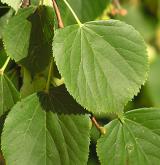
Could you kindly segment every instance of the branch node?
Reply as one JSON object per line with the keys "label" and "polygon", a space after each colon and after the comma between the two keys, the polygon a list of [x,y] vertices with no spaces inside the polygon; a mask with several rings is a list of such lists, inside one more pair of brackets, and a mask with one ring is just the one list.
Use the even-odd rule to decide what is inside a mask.
{"label": "branch node", "polygon": [[106,128],[101,126],[100,125],[97,121],[95,117],[93,115],[91,118],[92,122],[100,132],[102,134],[106,134]]}

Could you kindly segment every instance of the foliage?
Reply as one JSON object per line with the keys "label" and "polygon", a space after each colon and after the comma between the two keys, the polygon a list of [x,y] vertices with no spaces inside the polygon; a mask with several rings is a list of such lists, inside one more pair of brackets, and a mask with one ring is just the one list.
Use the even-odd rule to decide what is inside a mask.
{"label": "foliage", "polygon": [[[126,12],[118,1],[102,0],[41,0],[21,1],[1,0],[1,6],[3,10],[0,14],[0,98],[1,148],[6,165],[51,165],[55,164],[60,165],[83,165],[87,164],[92,165],[96,164],[125,165],[135,165],[140,164],[155,165],[160,159],[160,110],[157,108],[136,108],[144,106],[159,106],[160,92],[159,69],[160,64],[158,57],[152,56],[150,54],[157,54],[155,47],[160,51],[159,41],[158,36],[160,27],[154,19],[145,20],[146,16],[137,0],[134,7],[131,3],[123,2],[129,13],[125,16]],[[160,23],[160,17],[159,12],[154,13],[156,5],[151,8],[148,1],[146,0],[145,4],[148,12],[153,14]],[[155,45],[152,46],[148,44],[155,38]],[[140,88],[147,80],[147,83],[140,92]],[[149,59],[147,53],[147,47],[149,46]],[[3,161],[0,154],[0,164]],[[136,13],[132,19],[131,18],[134,12]],[[148,26],[144,31],[143,26]],[[136,29],[142,33],[143,37],[141,35]],[[146,46],[144,39],[148,42]],[[157,27],[157,32],[153,31]],[[151,68],[149,72],[149,62]],[[147,104],[143,102],[147,100]]]}

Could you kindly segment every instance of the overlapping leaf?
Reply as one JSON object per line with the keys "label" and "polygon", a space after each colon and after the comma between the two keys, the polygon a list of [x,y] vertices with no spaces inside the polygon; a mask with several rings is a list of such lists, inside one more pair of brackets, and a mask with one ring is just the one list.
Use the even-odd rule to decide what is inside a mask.
{"label": "overlapping leaf", "polygon": [[[33,74],[41,71],[48,65],[51,55],[51,46],[54,30],[53,32],[54,24],[54,18],[53,9],[49,7],[41,6],[37,8],[35,7],[31,7],[23,9],[20,9],[17,14],[11,19],[10,20],[4,32],[4,43],[8,56],[12,57],[16,62],[19,62],[26,67],[29,71],[33,73]],[[12,35],[15,34],[17,35]]]}
{"label": "overlapping leaf", "polygon": [[[1,0],[2,3],[5,3],[11,7],[16,11],[19,11],[17,10],[21,7],[23,0],[13,0],[15,1],[11,0]],[[40,3],[40,0],[29,0],[31,5],[37,5],[37,7]]]}
{"label": "overlapping leaf", "polygon": [[[90,21],[95,19],[103,13],[103,11],[106,7],[111,1],[111,0],[75,0],[68,0],[69,4],[71,5],[82,22]],[[70,11],[67,7],[63,1],[59,0],[57,0],[58,6],[59,6],[62,17],[65,24],[67,25],[75,23],[75,21]],[[2,0],[2,2],[7,4],[13,8],[17,11],[20,7],[22,1],[21,0],[17,0],[13,2],[12,0]],[[31,0],[31,5],[38,5],[40,2],[36,0]],[[48,1],[44,1],[45,6],[46,5],[48,4],[50,5],[52,4],[52,0],[46,0]]]}
{"label": "overlapping leaf", "polygon": [[41,72],[40,76],[39,74],[35,76],[32,78],[31,74],[29,73],[27,69],[23,68],[23,84],[20,91],[21,95],[22,99],[23,98],[38,91],[41,91],[45,89],[46,85],[46,80],[43,74]]}
{"label": "overlapping leaf", "polygon": [[131,111],[127,113],[126,112],[126,117],[123,124],[118,120],[114,120],[106,126],[107,131],[106,135],[102,135],[102,137],[98,140],[97,149],[98,154],[101,164],[104,165],[108,164],[113,165],[135,165],[139,164],[144,165],[156,165],[160,160],[160,154],[159,156],[160,150],[160,110],[158,109],[150,108],[152,109],[143,108],[145,109],[139,109]]}
{"label": "overlapping leaf", "polygon": [[119,21],[113,20],[107,21],[97,21],[85,23],[80,27],[77,25],[70,26],[56,32],[53,43],[53,52],[58,68],[64,79],[67,89],[76,100],[83,106],[94,113],[118,112],[123,110],[123,106],[137,94],[141,85],[145,82],[148,68],[146,49],[143,39],[135,29],[128,25]]}
{"label": "overlapping leaf", "polygon": [[12,83],[5,74],[1,75],[0,76],[0,116],[1,116],[6,112],[11,109],[14,105],[19,99],[19,94],[18,92]]}
{"label": "overlapping leaf", "polygon": [[1,0],[2,3],[5,3],[10,6],[17,11],[19,8],[21,4],[22,0],[13,0],[15,1],[11,0]]}
{"label": "overlapping leaf", "polygon": [[7,58],[7,57],[6,53],[4,49],[2,40],[0,40],[0,68],[3,66]]}
{"label": "overlapping leaf", "polygon": [[[69,112],[73,110],[73,99],[72,98],[72,103],[68,101],[68,104],[63,104],[63,100],[59,100],[59,97],[50,97],[49,95],[42,93],[37,94],[35,93],[15,105],[11,112],[9,114],[5,123],[4,129],[2,137],[2,148],[5,159],[7,164],[28,165],[51,165],[55,164],[59,165],[63,164],[64,165],[85,165],[87,161],[89,146],[89,136],[90,124],[89,117],[86,115],[69,114]],[[65,114],[60,114],[58,115],[53,112],[58,112],[61,111]],[[68,99],[65,95],[62,97],[66,97],[64,101]],[[56,91],[56,95],[60,95]],[[77,111],[75,107],[73,111]]]}
{"label": "overlapping leaf", "polygon": [[17,15],[10,19],[9,23],[8,24],[5,29],[4,34],[4,43],[7,54],[17,62],[26,57],[27,57],[28,53],[30,37],[31,29],[31,22],[30,22],[26,19],[32,14],[35,12],[36,8],[32,7],[31,7],[24,9],[20,9],[17,14]]}

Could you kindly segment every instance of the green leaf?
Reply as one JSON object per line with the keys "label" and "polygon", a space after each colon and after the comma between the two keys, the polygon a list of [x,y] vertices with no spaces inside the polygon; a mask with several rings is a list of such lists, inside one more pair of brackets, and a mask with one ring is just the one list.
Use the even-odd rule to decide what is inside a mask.
{"label": "green leaf", "polygon": [[6,53],[4,49],[2,40],[0,40],[0,68],[3,66],[7,58],[7,57]]}
{"label": "green leaf", "polygon": [[70,95],[67,91],[65,87],[63,85],[58,87],[57,87],[50,90],[49,94],[47,93],[42,92],[38,92],[38,96],[42,106],[46,111],[51,111],[55,113],[62,114],[84,114],[88,112],[86,111],[78,104],[77,103]]}
{"label": "green leaf", "polygon": [[[53,27],[54,29],[54,18],[53,9],[49,7],[41,6],[37,7],[39,8],[31,7],[23,9],[20,9],[16,15],[11,19],[6,27],[4,34],[4,42],[7,54],[17,62],[21,63],[24,66],[33,74],[37,73],[41,71],[45,68],[46,68],[49,62],[52,52],[52,40],[54,32]],[[18,34],[16,35],[13,34]]]}
{"label": "green leaf", "polygon": [[53,53],[59,70],[70,93],[78,102],[88,110],[94,113],[118,112],[123,110],[124,105],[137,94],[141,85],[145,82],[148,68],[148,63],[145,44],[139,33],[132,27],[122,22],[115,20],[111,20],[107,21],[97,21],[85,23],[80,27],[77,25],[73,25],[57,31],[54,37],[53,46]]}
{"label": "green leaf", "polygon": [[5,29],[5,27],[8,22],[10,17],[13,15],[14,12],[11,8],[9,11],[0,18],[0,28],[1,26],[0,31],[0,38],[2,38],[4,29]]}
{"label": "green leaf", "polygon": [[27,69],[23,68],[23,84],[20,91],[21,95],[22,99],[23,98],[27,96],[36,92],[44,90],[46,86],[46,80],[43,74],[41,72],[40,76],[39,74],[36,75],[32,78],[31,74],[29,73]]}
{"label": "green leaf", "polygon": [[[89,141],[90,120],[88,115],[66,114],[60,114],[58,115],[52,111],[58,112],[62,110],[69,111],[73,108],[70,103],[66,104],[63,104],[63,100],[58,100],[55,96],[51,102],[46,101],[46,99],[51,98],[45,94],[37,94],[35,93],[15,105],[12,110],[9,114],[6,120],[3,132],[2,139],[2,148],[5,159],[7,164],[26,165],[54,165],[52,164],[61,165],[85,165],[88,159]],[[77,110],[74,108],[75,112]],[[48,103],[50,102],[50,106]]]}
{"label": "green leaf", "polygon": [[12,83],[5,74],[1,75],[0,76],[0,116],[1,116],[6,112],[11,109],[14,105],[19,99],[19,94],[18,92]]}
{"label": "green leaf", "polygon": [[139,164],[144,165],[156,165],[160,160],[160,154],[159,156],[160,150],[160,111],[159,109],[151,108],[145,108],[141,109],[137,109],[126,113],[123,125],[118,119],[114,120],[107,125],[105,126],[107,130],[106,134],[101,136],[101,137],[98,141],[97,146],[97,150],[100,161],[102,165],[105,165],[109,163],[111,165],[135,165]]}
{"label": "green leaf", "polygon": [[19,89],[21,85],[20,72],[18,67],[16,65],[16,67],[10,70],[9,68],[9,70],[6,74],[10,80],[14,85],[16,89]]}
{"label": "green leaf", "polygon": [[28,54],[27,58],[23,59],[22,59],[21,63],[33,74],[37,73],[43,70],[49,65],[50,59],[52,55],[52,43],[54,32],[54,13],[53,8],[48,7],[44,6],[40,6],[32,16],[30,16],[29,20],[30,20],[32,24],[32,28],[30,41],[30,45],[28,50]]}
{"label": "green leaf", "polygon": [[10,6],[15,10],[17,11],[19,8],[21,4],[22,0],[1,0],[2,3],[5,3]]}
{"label": "green leaf", "polygon": [[36,8],[32,7],[28,7],[30,8],[20,9],[16,15],[9,20],[9,22],[4,31],[4,36],[3,41],[4,39],[4,44],[6,51],[7,55],[14,59],[16,62],[19,61],[27,56],[29,47],[30,36],[31,30],[31,24],[27,19],[31,14],[35,12]]}
{"label": "green leaf", "polygon": [[[83,22],[85,22],[89,21],[94,20],[103,13],[103,11],[106,7],[111,1],[111,0],[78,0],[68,0],[68,2],[71,6],[77,15],[79,19]],[[73,16],[70,11],[67,7],[65,3],[63,1],[59,0],[57,0],[58,6],[60,9],[61,14],[65,25],[69,25],[75,23],[75,18],[74,20]]]}

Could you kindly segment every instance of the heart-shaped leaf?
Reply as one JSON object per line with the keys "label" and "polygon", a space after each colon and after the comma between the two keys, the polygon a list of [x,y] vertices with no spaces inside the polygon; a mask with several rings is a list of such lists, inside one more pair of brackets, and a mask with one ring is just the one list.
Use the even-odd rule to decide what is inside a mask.
{"label": "heart-shaped leaf", "polygon": [[[40,94],[34,94],[25,98],[25,99],[15,105],[12,110],[9,114],[5,123],[4,129],[2,137],[2,148],[5,159],[7,164],[28,165],[51,165],[55,164],[59,165],[63,164],[64,165],[82,165],[87,163],[89,148],[89,139],[90,121],[88,115],[68,114],[57,114],[55,113],[64,110],[69,112],[73,107],[70,101],[68,104],[69,105],[63,104],[63,100],[59,100],[58,97],[52,97],[52,98],[41,92]],[[75,112],[77,110],[74,108]],[[74,101],[72,98],[72,102]]]}
{"label": "heart-shaped leaf", "polygon": [[53,52],[58,68],[64,79],[67,88],[71,95],[83,106],[93,113],[101,113],[122,111],[125,104],[137,94],[141,85],[145,82],[148,68],[148,64],[145,44],[139,33],[131,26],[116,20],[111,20],[107,21],[97,21],[85,23],[80,27],[77,25],[73,25],[57,31],[54,37],[53,46]]}
{"label": "heart-shaped leaf", "polygon": [[144,165],[156,165],[160,160],[160,154],[159,156],[160,150],[160,110],[158,109],[151,108],[149,109],[145,108],[143,109],[139,109],[131,111],[127,113],[126,112],[125,118],[123,124],[118,120],[113,120],[112,122],[105,126],[107,133],[104,135],[98,140],[97,149],[98,154],[101,164],[104,165],[108,164],[113,165],[135,165],[139,164]]}

